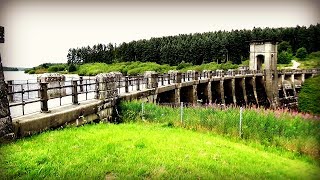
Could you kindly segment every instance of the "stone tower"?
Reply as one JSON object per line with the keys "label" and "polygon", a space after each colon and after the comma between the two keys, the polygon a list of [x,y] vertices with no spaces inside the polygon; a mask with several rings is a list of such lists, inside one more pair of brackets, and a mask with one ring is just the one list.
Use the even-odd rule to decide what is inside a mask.
{"label": "stone tower", "polygon": [[263,70],[264,72],[265,88],[267,96],[271,106],[275,109],[278,105],[278,83],[277,62],[277,42],[275,41],[264,41],[258,40],[260,41],[251,41],[250,46],[250,56],[249,69],[252,70]]}
{"label": "stone tower", "polygon": [[[9,106],[9,102],[7,98],[7,86],[4,80],[4,75],[1,60],[1,53],[0,55],[0,144],[3,142],[10,140],[13,138],[14,138],[12,120],[10,114]],[[4,43],[4,27],[0,26],[0,44]]]}
{"label": "stone tower", "polygon": [[[251,41],[250,46],[250,62],[249,66],[250,70],[260,70],[264,69],[268,70],[276,70],[277,62],[277,43],[274,41]],[[264,68],[263,66],[264,63]]]}

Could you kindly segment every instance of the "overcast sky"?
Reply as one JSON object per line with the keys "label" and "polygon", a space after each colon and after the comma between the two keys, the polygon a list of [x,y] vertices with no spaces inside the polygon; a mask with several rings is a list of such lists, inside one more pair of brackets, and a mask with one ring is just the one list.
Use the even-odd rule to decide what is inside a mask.
{"label": "overcast sky", "polygon": [[320,22],[319,9],[319,2],[315,0],[295,0],[291,1],[279,0],[252,1],[222,0],[209,1],[199,0],[180,1],[176,0],[155,0],[151,1],[133,0],[112,0],[106,1],[90,0],[86,1],[66,0],[0,0],[0,25],[5,27],[5,44],[0,44],[3,66],[31,67],[46,62],[61,62],[65,63],[68,49],[100,43],[115,43],[128,42],[134,40],[188,33],[215,31],[217,30],[250,29],[254,27],[290,27],[315,24]]}

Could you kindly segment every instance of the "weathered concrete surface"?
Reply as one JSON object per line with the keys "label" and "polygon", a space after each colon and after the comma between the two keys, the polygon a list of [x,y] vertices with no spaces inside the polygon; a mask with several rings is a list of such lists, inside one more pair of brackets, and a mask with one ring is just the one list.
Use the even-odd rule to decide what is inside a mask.
{"label": "weathered concrete surface", "polygon": [[96,76],[96,80],[98,83],[98,90],[97,99],[103,100],[105,99],[112,98],[118,96],[118,92],[117,87],[119,79],[122,77],[122,74],[118,72],[112,72],[108,73],[101,73],[97,75]]}
{"label": "weathered concrete surface", "polygon": [[142,99],[146,100],[148,102],[155,102],[157,97],[157,94],[155,88],[151,89],[148,89],[140,91],[131,92],[119,95],[119,99],[122,100],[128,101]]}
{"label": "weathered concrete surface", "polygon": [[144,77],[147,78],[147,86],[146,84],[147,89],[156,88],[158,87],[158,82],[157,77],[158,79],[158,74],[156,72],[152,71],[147,71],[144,73]]}
{"label": "weathered concrete surface", "polygon": [[86,123],[96,120],[100,119],[101,120],[106,118],[110,119],[112,115],[112,110],[115,104],[112,102],[97,100],[84,101],[81,105],[73,105],[63,106],[53,109],[52,109],[50,113],[44,113],[32,114],[15,118],[13,123],[15,132],[18,137],[23,137],[38,133],[46,130],[63,126],[70,124],[80,125]]}
{"label": "weathered concrete surface", "polygon": [[[45,73],[36,78],[39,83],[48,83],[47,88],[50,88],[61,87],[65,85],[65,76],[61,74],[57,73]],[[61,97],[67,96],[66,95],[66,88],[63,88],[59,89],[51,89],[47,91],[48,98],[54,98],[62,96]]]}

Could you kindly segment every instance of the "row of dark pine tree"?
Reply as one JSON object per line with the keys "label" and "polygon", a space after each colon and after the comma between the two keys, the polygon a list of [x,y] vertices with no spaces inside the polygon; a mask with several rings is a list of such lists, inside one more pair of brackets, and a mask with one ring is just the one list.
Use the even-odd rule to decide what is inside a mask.
{"label": "row of dark pine tree", "polygon": [[249,58],[249,42],[252,40],[267,40],[286,41],[290,43],[293,53],[300,47],[305,47],[308,52],[320,51],[320,24],[316,25],[310,25],[309,27],[301,26],[281,28],[255,28],[252,30],[243,30],[221,31],[190,34],[183,34],[172,36],[139,40],[121,44],[117,47],[110,43],[107,45],[101,44],[78,48],[71,48],[67,54],[68,64],[77,64],[97,62],[111,63],[116,62],[130,61],[153,62],[164,64],[176,65],[183,61],[192,63],[196,65],[213,61],[218,62],[223,62],[229,60],[238,65],[241,61]]}

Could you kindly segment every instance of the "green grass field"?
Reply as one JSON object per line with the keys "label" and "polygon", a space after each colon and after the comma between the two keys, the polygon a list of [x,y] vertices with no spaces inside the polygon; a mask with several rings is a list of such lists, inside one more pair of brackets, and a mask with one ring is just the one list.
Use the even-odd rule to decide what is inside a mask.
{"label": "green grass field", "polygon": [[224,137],[210,133],[199,132],[168,126],[168,124],[128,123],[119,125],[109,124],[95,124],[46,132],[32,137],[18,140],[13,143],[0,146],[0,171],[1,179],[100,179],[113,178],[126,179],[130,178],[161,179],[231,179],[320,179],[320,167],[315,163],[299,158],[291,158],[284,156],[275,149],[271,151],[266,151],[229,140]]}

